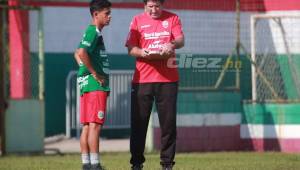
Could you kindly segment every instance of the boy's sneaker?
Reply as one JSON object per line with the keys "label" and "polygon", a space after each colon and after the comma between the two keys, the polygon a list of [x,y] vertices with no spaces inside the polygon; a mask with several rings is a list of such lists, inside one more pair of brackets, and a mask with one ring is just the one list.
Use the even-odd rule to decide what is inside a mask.
{"label": "boy's sneaker", "polygon": [[142,170],[143,169],[143,165],[139,164],[137,165],[133,165],[131,168],[131,170]]}
{"label": "boy's sneaker", "polygon": [[88,163],[82,165],[82,170],[90,170],[91,165]]}
{"label": "boy's sneaker", "polygon": [[172,170],[172,167],[174,166],[170,165],[163,165],[162,168],[162,170]]}
{"label": "boy's sneaker", "polygon": [[91,170],[104,170],[104,166],[103,168],[100,164],[91,164],[90,169]]}

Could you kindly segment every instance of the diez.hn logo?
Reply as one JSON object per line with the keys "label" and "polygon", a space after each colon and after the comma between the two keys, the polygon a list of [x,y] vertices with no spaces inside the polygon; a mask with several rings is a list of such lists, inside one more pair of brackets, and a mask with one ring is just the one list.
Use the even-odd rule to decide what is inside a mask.
{"label": "diez.hn logo", "polygon": [[232,58],[224,57],[208,57],[194,56],[191,54],[182,54],[177,58],[170,58],[168,61],[167,66],[170,68],[179,68],[192,69],[196,71],[203,72],[217,72],[226,69],[226,71],[239,71],[242,67],[242,62],[239,60],[233,60]]}

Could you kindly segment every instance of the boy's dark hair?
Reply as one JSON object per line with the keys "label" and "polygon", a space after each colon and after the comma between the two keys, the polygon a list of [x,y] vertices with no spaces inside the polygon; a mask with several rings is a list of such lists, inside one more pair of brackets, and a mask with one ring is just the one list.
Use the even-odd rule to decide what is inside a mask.
{"label": "boy's dark hair", "polygon": [[107,0],[92,0],[89,5],[90,7],[90,12],[92,16],[95,11],[100,11],[104,9],[105,8],[110,8],[112,4]]}
{"label": "boy's dark hair", "polygon": [[[165,0],[151,0],[153,1],[158,1],[162,4],[163,4]],[[144,4],[147,4],[148,1],[151,1],[149,0],[143,0]]]}

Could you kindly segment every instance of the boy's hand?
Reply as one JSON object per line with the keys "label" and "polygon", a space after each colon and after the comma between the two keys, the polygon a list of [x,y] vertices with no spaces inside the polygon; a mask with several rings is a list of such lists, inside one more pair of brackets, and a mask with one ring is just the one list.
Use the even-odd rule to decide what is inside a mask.
{"label": "boy's hand", "polygon": [[105,83],[105,77],[96,73],[95,73],[91,75],[96,79],[94,80],[98,81],[101,85],[102,87]]}

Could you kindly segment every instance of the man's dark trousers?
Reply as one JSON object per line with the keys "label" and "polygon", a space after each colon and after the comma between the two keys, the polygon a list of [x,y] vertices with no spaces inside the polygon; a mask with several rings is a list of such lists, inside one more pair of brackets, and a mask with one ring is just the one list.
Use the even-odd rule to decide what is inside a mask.
{"label": "man's dark trousers", "polygon": [[136,83],[132,84],[131,101],[131,129],[130,146],[131,158],[130,163],[134,165],[142,164],[145,160],[144,153],[146,136],[148,124],[150,116],[152,110],[153,102],[155,102],[158,114],[159,122],[161,130],[161,152],[160,156],[162,165],[173,165],[174,161],[176,146],[176,107],[178,88],[178,82],[172,82],[170,83]]}

